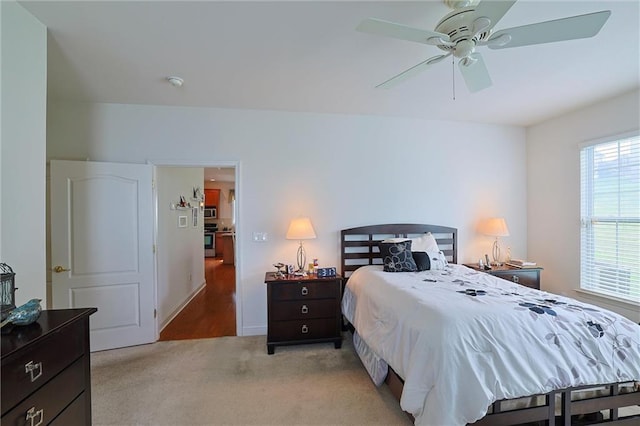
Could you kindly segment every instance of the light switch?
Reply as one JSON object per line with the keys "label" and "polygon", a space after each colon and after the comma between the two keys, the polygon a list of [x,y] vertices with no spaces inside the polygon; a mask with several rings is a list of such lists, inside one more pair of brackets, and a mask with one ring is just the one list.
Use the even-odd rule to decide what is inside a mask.
{"label": "light switch", "polygon": [[265,232],[253,232],[253,241],[256,242],[266,242],[267,240],[267,233]]}

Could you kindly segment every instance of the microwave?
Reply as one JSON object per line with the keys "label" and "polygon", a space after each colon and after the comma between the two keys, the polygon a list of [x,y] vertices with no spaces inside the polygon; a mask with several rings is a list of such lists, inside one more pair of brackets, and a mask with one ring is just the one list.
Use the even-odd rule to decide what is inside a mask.
{"label": "microwave", "polygon": [[215,219],[217,216],[217,211],[216,207],[205,207],[204,210],[204,216],[202,216],[206,219],[210,218],[211,219]]}

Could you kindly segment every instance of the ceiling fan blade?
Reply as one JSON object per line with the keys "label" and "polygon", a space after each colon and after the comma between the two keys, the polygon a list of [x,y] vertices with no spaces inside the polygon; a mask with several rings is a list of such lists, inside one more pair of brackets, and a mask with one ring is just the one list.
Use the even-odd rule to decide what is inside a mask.
{"label": "ceiling fan blade", "polygon": [[490,22],[490,26],[486,29],[492,29],[496,24],[507,12],[513,5],[517,1],[515,0],[493,1],[489,0],[481,1],[475,9],[475,14],[478,18],[483,17],[489,18]]}
{"label": "ceiling fan blade", "polygon": [[437,44],[438,39],[444,42],[450,42],[449,36],[442,33],[420,29],[399,24],[374,18],[369,18],[364,20],[357,26],[356,30],[362,32],[421,43],[430,45]]}
{"label": "ceiling fan blade", "polygon": [[445,58],[451,55],[451,53],[447,54],[439,55],[428,59],[410,68],[395,76],[376,86],[376,88],[389,88],[394,86],[425,70],[429,67],[441,61]]}
{"label": "ceiling fan blade", "polygon": [[[492,49],[500,49],[539,44],[592,37],[596,35],[610,16],[611,12],[609,10],[543,22],[517,27],[510,28],[498,31],[492,35],[486,43]],[[503,43],[492,43],[492,41],[504,34],[510,35],[510,41]]]}
{"label": "ceiling fan blade", "polygon": [[482,56],[477,52],[470,55],[470,61],[466,58],[462,58],[459,63],[459,68],[465,81],[466,85],[470,92],[477,92],[491,86],[492,82]]}

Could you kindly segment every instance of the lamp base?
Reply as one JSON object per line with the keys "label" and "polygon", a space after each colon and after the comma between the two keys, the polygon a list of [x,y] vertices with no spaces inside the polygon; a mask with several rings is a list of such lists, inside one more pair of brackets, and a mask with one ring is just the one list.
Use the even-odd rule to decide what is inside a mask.
{"label": "lamp base", "polygon": [[502,266],[502,264],[500,261],[500,249],[498,241],[498,240],[497,236],[493,244],[492,250],[492,254],[493,260],[491,263],[492,266]]}
{"label": "lamp base", "polygon": [[297,273],[305,273],[304,266],[306,263],[306,253],[304,249],[302,241],[300,241],[300,243],[299,247],[297,251],[297,264],[298,268],[296,272]]}

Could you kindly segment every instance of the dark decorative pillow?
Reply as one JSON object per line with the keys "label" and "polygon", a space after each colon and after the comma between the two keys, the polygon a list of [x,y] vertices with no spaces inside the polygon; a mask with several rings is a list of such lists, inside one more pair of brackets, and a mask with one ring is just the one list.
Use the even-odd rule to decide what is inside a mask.
{"label": "dark decorative pillow", "polygon": [[416,264],[418,272],[419,271],[431,270],[431,264],[430,257],[427,252],[415,251],[411,253]]}
{"label": "dark decorative pillow", "polygon": [[379,243],[379,247],[384,267],[383,270],[386,272],[415,272],[417,268],[411,252],[411,241],[402,241],[404,242],[386,243],[383,242]]}

